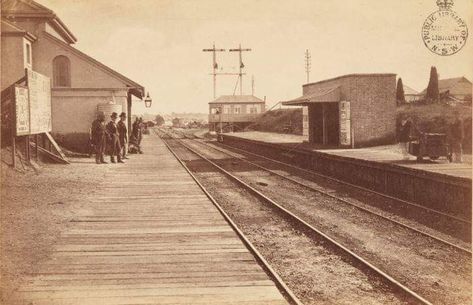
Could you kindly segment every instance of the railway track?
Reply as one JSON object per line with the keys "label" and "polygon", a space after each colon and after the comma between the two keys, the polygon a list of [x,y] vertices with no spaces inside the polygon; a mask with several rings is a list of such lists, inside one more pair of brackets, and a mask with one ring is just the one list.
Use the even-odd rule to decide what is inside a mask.
{"label": "railway track", "polygon": [[[277,172],[251,161],[247,158],[238,157],[234,154],[230,154],[226,151],[202,141],[199,141],[199,143],[244,162],[251,164],[256,167],[306,188],[333,198],[343,203],[377,216],[384,219],[428,237],[457,249],[470,255],[472,254],[470,240],[471,242],[471,221],[459,217],[421,206],[417,204],[376,192],[372,190],[355,185],[321,174],[311,171],[289,164],[231,146],[219,142],[219,145],[231,151],[236,151],[247,156],[251,156],[290,168],[310,176],[314,176],[324,179],[373,195],[379,196],[393,201],[400,206],[405,205],[421,210],[441,219],[443,223],[455,224],[449,229],[450,233],[456,234],[460,239],[464,239],[468,241],[461,245],[457,242],[451,241],[408,224],[398,219],[392,215],[384,215],[371,209],[365,207],[341,197],[311,186],[307,184],[307,180],[300,181]],[[187,139],[191,139],[200,140],[194,135],[179,131],[179,135]],[[436,219],[432,219],[430,223],[438,223]]]}
{"label": "railway track", "polygon": [[316,188],[301,181],[286,175],[284,175],[276,171],[251,161],[246,158],[240,157],[230,153],[217,147],[201,141],[195,142],[231,157],[247,163],[271,174],[296,184],[311,191],[320,193],[326,196],[336,200],[342,203],[353,207],[369,214],[373,215],[407,229],[432,239],[438,242],[463,252],[468,255],[472,254],[471,248],[466,248],[465,246],[459,245],[433,234],[426,232],[407,224],[388,216],[386,216],[367,208],[345,199],[323,190]]}
{"label": "railway track", "polygon": [[[393,290],[400,292],[409,299],[409,303],[413,302],[421,304],[433,304],[428,300],[409,288],[396,279],[379,268],[369,261],[342,244],[321,230],[316,228],[310,223],[306,221],[279,203],[269,197],[262,192],[236,176],[202,154],[179,139],[163,139],[172,151],[177,147],[172,148],[168,141],[175,141],[179,147],[184,148],[199,158],[199,160],[203,160],[243,188],[249,191],[281,214],[295,224],[295,227],[300,227],[328,243],[338,251],[350,259],[353,264],[366,271],[377,276],[390,285]],[[174,154],[178,157],[176,153]]]}

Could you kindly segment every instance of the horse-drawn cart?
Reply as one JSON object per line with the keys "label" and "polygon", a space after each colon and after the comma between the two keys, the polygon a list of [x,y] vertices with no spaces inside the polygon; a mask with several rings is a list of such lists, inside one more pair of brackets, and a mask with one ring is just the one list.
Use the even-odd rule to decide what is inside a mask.
{"label": "horse-drawn cart", "polygon": [[448,161],[452,162],[452,154],[449,146],[447,140],[446,134],[436,133],[421,133],[418,139],[414,141],[409,142],[409,153],[417,157],[417,161],[422,161],[424,157],[428,157],[432,160],[436,160],[440,157],[446,157]]}

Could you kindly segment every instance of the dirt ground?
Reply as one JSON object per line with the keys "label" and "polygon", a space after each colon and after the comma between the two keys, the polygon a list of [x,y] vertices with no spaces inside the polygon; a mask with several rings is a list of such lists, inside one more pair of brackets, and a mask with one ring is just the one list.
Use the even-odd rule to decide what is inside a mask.
{"label": "dirt ground", "polygon": [[94,186],[102,180],[104,174],[111,165],[95,165],[92,159],[82,158],[84,159],[70,159],[71,165],[41,164],[39,171],[27,170],[17,171],[2,162],[1,169],[1,198],[0,221],[0,265],[1,276],[0,287],[0,304],[7,305],[9,297],[16,288],[20,282],[24,281],[27,275],[33,273],[38,263],[47,259],[59,235],[67,226],[70,220],[82,209],[80,199],[86,194],[94,192]]}

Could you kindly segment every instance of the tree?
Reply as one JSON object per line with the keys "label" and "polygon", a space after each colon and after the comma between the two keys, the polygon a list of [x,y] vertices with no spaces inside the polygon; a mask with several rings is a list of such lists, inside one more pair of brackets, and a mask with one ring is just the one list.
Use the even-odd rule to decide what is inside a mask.
{"label": "tree", "polygon": [[164,124],[165,122],[164,118],[160,115],[158,114],[155,119],[157,126],[160,126]]}
{"label": "tree", "polygon": [[439,93],[438,80],[438,76],[437,71],[435,66],[432,66],[431,69],[430,74],[430,78],[429,83],[427,87],[426,94],[426,100],[430,102],[437,101],[439,100]]}
{"label": "tree", "polygon": [[398,104],[401,104],[406,102],[405,97],[403,86],[403,83],[401,78],[399,78],[397,84],[396,95],[396,99]]}

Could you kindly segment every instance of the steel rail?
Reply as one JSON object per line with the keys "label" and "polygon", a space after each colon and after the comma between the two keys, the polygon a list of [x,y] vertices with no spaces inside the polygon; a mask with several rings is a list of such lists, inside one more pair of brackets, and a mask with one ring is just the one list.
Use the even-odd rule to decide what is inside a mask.
{"label": "steel rail", "polygon": [[[197,184],[226,220],[237,234],[247,247],[253,254],[263,267],[274,279],[275,283],[287,298],[294,304],[299,305],[303,305],[303,304],[287,285],[284,282],[274,269],[270,266],[269,262],[268,262],[239,228],[237,225],[223,209],[216,199],[212,196],[175,152],[163,137],[162,137],[153,129],[163,141],[168,150],[171,152],[181,165],[187,172]],[[167,132],[162,131],[163,133]]]}
{"label": "steel rail", "polygon": [[458,245],[431,234],[423,231],[394,219],[376,212],[334,195],[323,191],[309,185],[303,183],[295,179],[281,174],[275,171],[241,157],[235,156],[217,147],[204,142],[193,139],[197,143],[201,144],[218,151],[231,157],[245,162],[272,174],[290,181],[298,185],[308,189],[315,192],[322,194],[339,201],[356,208],[367,213],[371,214],[396,224],[402,227],[413,231],[419,234],[430,238],[444,244],[461,251],[470,255],[473,254],[471,250]]}
{"label": "steel rail", "polygon": [[195,150],[187,145],[180,139],[175,138],[182,146],[215,167],[221,172],[236,182],[262,199],[267,203],[276,208],[291,219],[302,225],[311,232],[315,233],[353,258],[360,263],[392,284],[398,289],[402,291],[407,295],[421,303],[427,305],[433,305],[432,303],[409,288],[359,255],[337,241],[325,233],[316,228],[287,209],[261,192],[224,169]]}
{"label": "steel rail", "polygon": [[385,194],[360,186],[347,182],[322,174],[318,173],[287,163],[277,160],[255,153],[244,150],[243,149],[227,145],[221,142],[220,145],[233,149],[271,161],[277,163],[302,171],[310,175],[317,176],[330,180],[334,181],[341,184],[347,185],[354,188],[371,193],[396,201],[400,202],[404,204],[413,206],[417,208],[425,210],[434,214],[438,214],[458,221],[467,224],[471,224],[473,223],[469,220],[446,213],[433,209],[402,199],[398,198]]}

